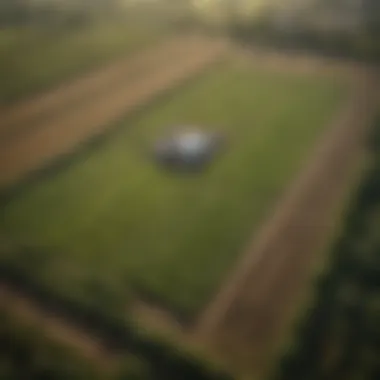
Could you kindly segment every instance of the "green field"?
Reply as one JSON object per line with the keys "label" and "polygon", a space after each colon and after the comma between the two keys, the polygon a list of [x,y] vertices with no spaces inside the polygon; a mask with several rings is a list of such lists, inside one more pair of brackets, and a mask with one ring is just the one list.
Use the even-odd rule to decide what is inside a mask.
{"label": "green field", "polygon": [[40,30],[36,28],[17,28],[0,30],[0,102],[10,102],[65,80],[72,76],[132,51],[154,41],[163,33],[162,26],[127,22],[123,23],[119,22],[95,22],[88,25],[79,30],[66,30],[62,31],[48,30]]}
{"label": "green field", "polygon": [[[207,302],[230,270],[255,229],[269,212],[284,188],[305,163],[317,138],[343,100],[348,88],[342,81],[316,77],[289,75],[267,71],[255,71],[251,68],[225,65],[144,110],[143,115],[125,121],[114,135],[94,150],[49,178],[33,185],[3,208],[0,217],[0,229],[12,240],[44,253],[44,265],[31,262],[29,269],[44,283],[61,292],[79,297],[101,297],[100,290],[107,302],[124,306],[130,290],[141,289],[152,293],[185,314],[194,314]],[[150,160],[146,152],[157,137],[177,123],[195,123],[209,128],[227,131],[230,144],[226,152],[203,174],[191,176],[168,175],[158,169]]]}

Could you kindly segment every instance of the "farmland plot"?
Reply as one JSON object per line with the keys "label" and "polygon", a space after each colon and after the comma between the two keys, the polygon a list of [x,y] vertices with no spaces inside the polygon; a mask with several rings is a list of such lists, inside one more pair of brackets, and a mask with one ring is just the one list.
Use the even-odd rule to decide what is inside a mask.
{"label": "farmland plot", "polygon": [[[49,178],[33,185],[2,208],[0,228],[10,239],[44,254],[44,267],[32,269],[41,282],[62,293],[83,298],[102,297],[103,301],[119,310],[125,305],[128,295],[136,291],[150,294],[186,316],[194,316],[212,296],[238,257],[247,239],[269,211],[279,195],[308,158],[308,152],[344,97],[347,86],[339,81],[250,69],[227,64],[146,110],[142,116],[125,121],[117,133],[96,149]],[[228,149],[207,171],[193,176],[174,176],[159,170],[149,157],[149,150],[154,141],[175,124],[192,123],[225,132],[229,139]]]}

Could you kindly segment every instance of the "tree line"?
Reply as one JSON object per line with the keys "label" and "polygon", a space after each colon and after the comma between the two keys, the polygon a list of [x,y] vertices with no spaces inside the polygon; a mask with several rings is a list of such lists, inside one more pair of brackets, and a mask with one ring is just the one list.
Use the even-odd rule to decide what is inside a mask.
{"label": "tree line", "polygon": [[[291,8],[279,9],[275,6],[264,8],[260,14],[243,21],[231,11],[227,29],[231,37],[247,45],[254,44],[270,45],[277,48],[292,49],[298,49],[346,58],[375,61],[380,60],[380,2],[371,0],[363,0],[361,6],[356,9],[350,9],[347,2],[331,1],[327,2],[320,0],[311,4],[301,12]],[[328,20],[328,26],[324,25],[325,20]]]}

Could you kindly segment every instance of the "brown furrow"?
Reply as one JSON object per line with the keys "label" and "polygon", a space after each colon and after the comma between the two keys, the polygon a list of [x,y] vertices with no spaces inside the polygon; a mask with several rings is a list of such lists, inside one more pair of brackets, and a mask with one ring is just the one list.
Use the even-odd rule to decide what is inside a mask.
{"label": "brown furrow", "polygon": [[212,63],[220,56],[224,47],[223,43],[206,42],[194,44],[176,59],[172,63],[150,73],[132,83],[105,94],[92,102],[69,112],[53,122],[50,120],[42,124],[31,133],[14,140],[2,148],[0,152],[0,185],[5,187],[14,183],[30,172],[40,168],[57,156],[68,153],[79,144],[85,141],[92,136],[106,131],[111,127],[113,122],[121,118],[122,116],[152,99],[163,91],[175,86],[190,76],[195,74],[208,64]]}
{"label": "brown furrow", "polygon": [[169,62],[171,58],[183,53],[189,47],[202,42],[200,38],[196,36],[185,36],[172,38],[158,45],[145,50],[111,64],[106,67],[95,70],[78,79],[45,93],[15,104],[2,110],[0,121],[0,139],[3,140],[14,135],[19,130],[24,130],[47,117],[51,116],[54,118],[55,114],[70,106],[77,106],[81,101],[85,101],[106,90],[134,79],[138,75],[143,75],[145,71],[154,69],[158,65]]}

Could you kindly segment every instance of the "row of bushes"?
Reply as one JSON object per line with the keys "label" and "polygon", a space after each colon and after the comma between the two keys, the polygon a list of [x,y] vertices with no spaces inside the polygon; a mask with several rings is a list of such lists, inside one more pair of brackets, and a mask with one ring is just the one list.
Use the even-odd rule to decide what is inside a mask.
{"label": "row of bushes", "polygon": [[245,44],[252,44],[270,46],[280,49],[298,49],[325,55],[353,59],[369,61],[380,61],[380,47],[379,36],[363,31],[363,33],[355,36],[345,33],[326,33],[303,29],[294,30],[288,33],[281,32],[265,22],[258,22],[245,24],[239,23],[234,23],[229,26],[229,34],[235,39]]}
{"label": "row of bushes", "polygon": [[380,240],[378,234],[380,215],[380,118],[370,141],[372,153],[371,165],[353,201],[347,216],[344,232],[333,247],[331,261],[328,271],[317,280],[316,287],[316,301],[299,327],[295,344],[292,350],[284,355],[279,365],[279,369],[275,376],[276,380],[289,379],[341,379],[356,378],[373,380],[380,378],[380,310]]}
{"label": "row of bushes", "polygon": [[127,356],[124,360],[117,363],[114,369],[101,368],[98,364],[83,356],[76,350],[63,344],[44,334],[43,327],[22,319],[8,310],[0,310],[0,378],[10,380],[85,380],[89,379],[96,380],[107,378],[115,380],[152,380],[148,364],[132,356]]}
{"label": "row of bushes", "polygon": [[26,2],[22,0],[1,0],[0,5],[0,27],[10,27],[30,25],[46,25],[50,27],[54,27],[59,26],[67,28],[77,27],[81,27],[88,23],[95,17],[101,14],[105,15],[114,14],[121,11],[120,3],[118,0],[114,1],[90,1],[84,0],[66,4],[57,4],[53,2]]}

